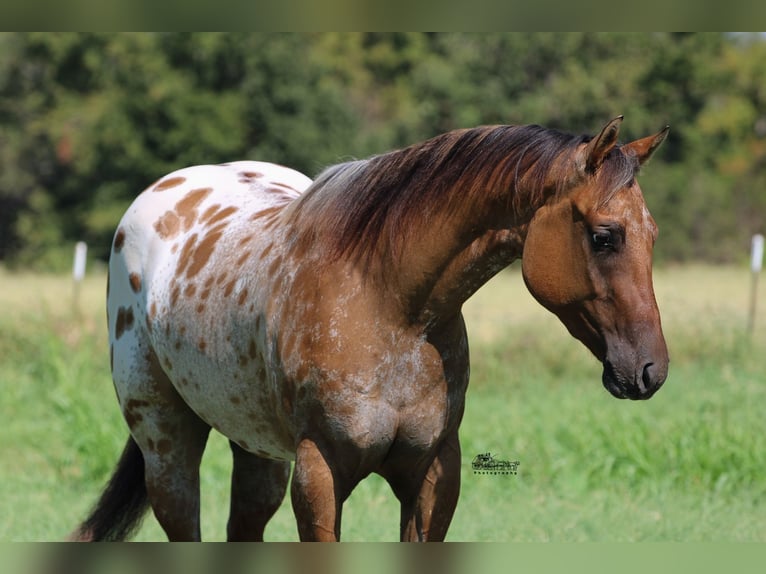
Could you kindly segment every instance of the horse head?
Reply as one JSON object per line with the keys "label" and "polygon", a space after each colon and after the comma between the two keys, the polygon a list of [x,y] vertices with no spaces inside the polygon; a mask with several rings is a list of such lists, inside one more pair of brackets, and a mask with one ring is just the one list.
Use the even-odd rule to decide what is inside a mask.
{"label": "horse head", "polygon": [[567,162],[568,189],[563,190],[536,212],[529,224],[523,255],[523,273],[526,285],[536,300],[559,317],[571,334],[582,342],[603,364],[602,382],[607,390],[617,398],[649,399],[666,380],[669,359],[652,282],[652,253],[657,234],[657,227],[647,208],[640,188],[634,176],[666,137],[668,127],[654,135],[619,146],[617,139],[622,116],[607,123],[598,136],[579,145]]}

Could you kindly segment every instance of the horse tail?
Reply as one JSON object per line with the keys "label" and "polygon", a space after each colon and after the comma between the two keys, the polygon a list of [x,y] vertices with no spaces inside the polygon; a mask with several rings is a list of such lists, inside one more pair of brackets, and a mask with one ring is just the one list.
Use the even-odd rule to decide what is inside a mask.
{"label": "horse tail", "polygon": [[99,500],[86,519],[70,536],[70,540],[87,542],[94,541],[121,541],[129,537],[139,526],[149,506],[144,473],[145,464],[143,455],[133,438],[130,436],[109,482],[104,489]]}

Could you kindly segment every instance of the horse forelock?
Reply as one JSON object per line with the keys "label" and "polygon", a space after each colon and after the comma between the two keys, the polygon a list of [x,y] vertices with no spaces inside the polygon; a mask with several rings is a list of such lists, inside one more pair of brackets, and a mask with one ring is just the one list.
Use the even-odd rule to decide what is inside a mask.
{"label": "horse forelock", "polygon": [[597,201],[596,208],[603,206],[611,200],[618,191],[633,184],[640,168],[638,158],[631,154],[627,154],[623,152],[622,148],[617,147],[610,152],[596,175],[596,184],[601,188],[598,203]]}
{"label": "horse forelock", "polygon": [[[588,136],[573,135],[535,125],[521,126],[486,126],[452,131],[406,148],[369,158],[330,166],[319,175],[309,189],[291,207],[291,219],[296,225],[298,241],[322,242],[331,256],[369,258],[377,251],[395,257],[416,228],[423,224],[440,225],[440,216],[451,216],[481,202],[491,205],[505,205],[512,219],[518,219],[542,205],[549,194],[559,192],[572,181],[573,162],[558,162],[559,158],[569,157],[579,145],[589,140]],[[608,189],[608,196],[625,186],[635,175],[638,162],[615,149],[598,172],[597,184]]]}

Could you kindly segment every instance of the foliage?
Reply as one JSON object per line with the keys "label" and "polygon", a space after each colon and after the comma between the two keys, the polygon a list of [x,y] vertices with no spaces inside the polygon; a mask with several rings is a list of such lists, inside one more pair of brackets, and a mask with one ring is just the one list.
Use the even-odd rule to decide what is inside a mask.
{"label": "foliage", "polygon": [[766,228],[766,90],[766,43],[761,35],[581,33],[363,33],[268,34],[264,33],[0,33],[0,261],[45,268],[67,266],[72,242],[86,239],[94,257],[104,259],[121,213],[140,191],[163,174],[186,165],[250,158],[282,163],[313,175],[328,164],[400,147],[450,129],[488,123],[536,123],[573,132],[594,133],[607,119],[625,113],[624,139],[644,136],[670,123],[672,136],[641,178],[646,197],[663,233],[656,249],[659,259],[731,261],[743,258],[751,234]]}

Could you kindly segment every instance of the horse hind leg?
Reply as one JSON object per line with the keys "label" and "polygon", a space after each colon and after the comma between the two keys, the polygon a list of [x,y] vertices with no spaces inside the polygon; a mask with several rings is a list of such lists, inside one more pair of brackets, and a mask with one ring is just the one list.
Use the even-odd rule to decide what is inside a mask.
{"label": "horse hind leg", "polygon": [[278,509],[284,499],[290,474],[290,463],[262,458],[245,450],[234,442],[230,441],[233,458],[233,468],[231,488],[231,502],[230,513],[227,529],[227,537],[229,541],[263,541],[263,537],[265,526]]}
{"label": "horse hind leg", "polygon": [[143,363],[123,363],[116,348],[114,355],[114,379],[123,412],[131,433],[144,458],[146,491],[154,514],[170,541],[201,540],[200,516],[199,467],[211,428],[196,415],[177,393],[168,377],[161,368],[155,353],[142,344]]}

